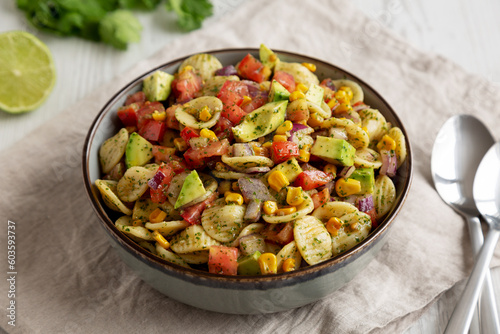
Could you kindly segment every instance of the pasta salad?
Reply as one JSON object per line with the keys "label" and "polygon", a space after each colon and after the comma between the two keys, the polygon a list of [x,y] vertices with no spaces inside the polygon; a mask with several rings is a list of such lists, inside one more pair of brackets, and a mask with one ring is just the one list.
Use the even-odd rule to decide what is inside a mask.
{"label": "pasta salad", "polygon": [[263,44],[258,57],[248,54],[237,64],[225,66],[212,54],[198,54],[185,59],[174,75],[158,70],[144,79],[142,90],[131,95],[116,113],[123,127],[99,149],[102,178],[95,181],[104,202],[110,209],[122,214],[115,222],[116,228],[151,253],[175,264],[224,275],[263,275],[294,271],[301,267],[321,263],[350,249],[365,239],[391,209],[396,199],[396,190],[393,179],[406,157],[405,136],[399,128],[391,125],[378,110],[365,104],[363,90],[359,84],[348,79],[318,78],[314,64],[286,62]]}

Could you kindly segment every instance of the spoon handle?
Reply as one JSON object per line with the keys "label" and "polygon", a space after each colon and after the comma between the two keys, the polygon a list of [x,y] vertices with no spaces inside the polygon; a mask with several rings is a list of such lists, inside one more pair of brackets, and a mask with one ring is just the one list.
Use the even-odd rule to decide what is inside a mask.
{"label": "spoon handle", "polygon": [[[497,310],[497,306],[489,269],[487,269],[484,283],[479,302],[480,305],[478,314],[480,318],[480,332],[484,333],[499,334],[500,332],[500,328]],[[470,238],[474,255],[478,254],[483,243],[483,236],[481,227],[481,223],[478,217],[473,217],[467,216],[466,218],[468,223]]]}
{"label": "spoon handle", "polygon": [[475,304],[476,305],[487,270],[500,235],[500,231],[495,229],[490,229],[486,237],[485,241],[477,258],[470,277],[459,301],[455,308],[445,331],[445,334],[467,333],[473,314]]}

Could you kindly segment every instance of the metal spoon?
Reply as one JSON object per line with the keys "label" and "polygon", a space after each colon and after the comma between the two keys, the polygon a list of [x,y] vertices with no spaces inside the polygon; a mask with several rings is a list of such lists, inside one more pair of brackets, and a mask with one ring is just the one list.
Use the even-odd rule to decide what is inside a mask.
{"label": "metal spoon", "polygon": [[[478,253],[483,242],[483,236],[479,218],[480,214],[475,204],[473,194],[473,179],[480,161],[489,148],[495,143],[491,134],[482,122],[470,115],[458,115],[449,119],[443,126],[437,136],[432,152],[431,167],[434,184],[439,194],[443,200],[467,220],[472,247],[474,254]],[[480,328],[482,333],[499,333],[499,323],[491,278],[488,270],[485,286],[482,293],[480,305],[477,314],[480,318]],[[461,333],[457,331],[453,333]]]}
{"label": "metal spoon", "polygon": [[458,330],[468,326],[472,317],[473,309],[474,305],[477,301],[482,286],[493,254],[500,235],[500,141],[490,148],[482,160],[479,166],[474,180],[473,191],[476,205],[479,210],[489,225],[490,228],[483,245],[476,259],[476,263],[462,295],[454,311],[446,329],[445,333],[459,333]]}

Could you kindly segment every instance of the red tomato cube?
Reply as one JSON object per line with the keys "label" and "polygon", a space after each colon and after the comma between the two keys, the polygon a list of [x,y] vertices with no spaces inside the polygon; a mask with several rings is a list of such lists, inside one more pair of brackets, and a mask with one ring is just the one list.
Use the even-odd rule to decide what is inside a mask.
{"label": "red tomato cube", "polygon": [[271,148],[271,155],[273,160],[276,165],[287,160],[290,158],[299,156],[299,149],[297,144],[293,142],[287,142],[273,142]]}
{"label": "red tomato cube", "polygon": [[226,275],[237,275],[237,270],[238,264],[237,260],[238,256],[238,249],[234,247],[216,246],[211,246],[209,252],[209,256],[208,267],[210,273]]}

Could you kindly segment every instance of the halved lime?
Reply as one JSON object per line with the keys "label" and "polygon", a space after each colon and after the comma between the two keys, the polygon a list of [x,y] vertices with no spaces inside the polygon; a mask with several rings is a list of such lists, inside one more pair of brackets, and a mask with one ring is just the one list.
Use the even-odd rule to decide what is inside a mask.
{"label": "halved lime", "polygon": [[50,51],[46,45],[33,35],[23,31],[11,31],[0,34],[0,109],[12,113],[19,113],[34,110],[42,104],[51,92],[55,82],[56,76],[54,63]]}

